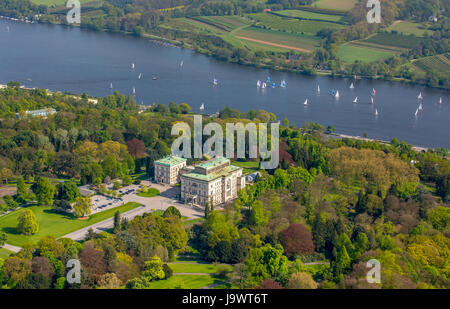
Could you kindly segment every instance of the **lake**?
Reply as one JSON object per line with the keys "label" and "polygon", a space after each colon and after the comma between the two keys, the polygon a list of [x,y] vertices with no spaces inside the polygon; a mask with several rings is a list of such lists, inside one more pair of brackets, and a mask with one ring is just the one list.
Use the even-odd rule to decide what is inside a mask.
{"label": "lake", "polygon": [[[106,96],[116,90],[124,94],[134,94],[136,102],[148,105],[153,103],[186,102],[197,112],[203,103],[206,113],[214,113],[227,106],[245,112],[251,109],[262,109],[274,113],[280,121],[285,117],[300,127],[305,122],[318,122],[325,126],[333,125],[338,133],[361,136],[366,132],[369,138],[390,140],[394,137],[414,145],[426,147],[444,147],[450,149],[450,92],[401,83],[379,81],[357,80],[354,90],[349,87],[353,80],[306,76],[293,73],[277,72],[222,62],[186,49],[177,48],[126,35],[97,32],[53,25],[30,24],[0,19],[0,84],[5,84],[9,81],[18,81],[27,87],[36,87],[75,93],[85,92],[93,96]],[[257,80],[265,81],[268,76],[278,84],[273,89],[270,83],[266,89],[256,87]],[[338,100],[330,94],[334,88],[341,94]],[[372,89],[376,90],[375,102],[371,104]],[[424,110],[414,115],[421,102]],[[279,87],[282,80],[286,80],[286,88]],[[213,78],[218,80],[218,86],[213,86]],[[418,96],[421,91],[424,99],[419,101]],[[358,104],[352,102],[358,96]],[[317,93],[318,84],[322,92]],[[441,96],[444,103],[439,104]],[[308,98],[308,105],[303,104]]]}

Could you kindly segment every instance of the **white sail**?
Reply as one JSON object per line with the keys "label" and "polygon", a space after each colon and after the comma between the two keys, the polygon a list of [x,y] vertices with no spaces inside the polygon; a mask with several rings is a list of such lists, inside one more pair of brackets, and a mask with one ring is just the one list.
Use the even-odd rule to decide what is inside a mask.
{"label": "white sail", "polygon": [[418,99],[423,99],[423,98],[421,91],[418,97]]}
{"label": "white sail", "polygon": [[200,110],[204,110],[205,108],[203,103],[200,108]]}
{"label": "white sail", "polygon": [[134,87],[133,86],[132,93],[135,94],[136,92],[136,91]]}
{"label": "white sail", "polygon": [[320,86],[318,84],[317,91],[319,94],[320,92]]}
{"label": "white sail", "polygon": [[374,99],[375,98],[371,97],[371,104],[374,104]]}
{"label": "white sail", "polygon": [[335,95],[336,98],[339,98],[340,97],[339,92],[338,90]]}
{"label": "white sail", "polygon": [[218,85],[218,83],[217,79],[214,78],[213,81],[213,85],[216,85],[214,86]]}
{"label": "white sail", "polygon": [[131,69],[134,70],[135,68],[135,64],[133,62],[131,65]]}
{"label": "white sail", "polygon": [[379,115],[377,108],[375,111],[375,115],[378,116],[378,113]]}
{"label": "white sail", "polygon": [[439,102],[441,105],[443,101],[442,102],[442,98],[441,96]]}
{"label": "white sail", "polygon": [[286,87],[286,83],[285,80],[283,80],[280,85],[283,89],[284,88]]}
{"label": "white sail", "polygon": [[142,77],[142,73],[140,73],[138,77],[139,81]]}
{"label": "white sail", "polygon": [[352,83],[351,82],[350,89],[354,89],[354,84]]}
{"label": "white sail", "polygon": [[304,103],[304,105],[308,105],[308,99],[306,99]]}
{"label": "white sail", "polygon": [[419,109],[417,107],[415,114],[415,116],[417,116],[419,111]]}
{"label": "white sail", "polygon": [[353,103],[357,103],[358,101],[358,97],[356,97],[353,102]]}
{"label": "white sail", "polygon": [[266,84],[264,81],[262,84],[262,89],[265,89],[267,85]]}
{"label": "white sail", "polygon": [[180,67],[183,67],[184,62],[182,61],[181,60]]}
{"label": "white sail", "polygon": [[256,85],[258,86],[256,87],[261,87],[261,80],[258,80]]}
{"label": "white sail", "polygon": [[110,89],[114,88],[113,87],[113,84],[111,82],[110,84]]}
{"label": "white sail", "polygon": [[420,110],[423,110],[423,107],[421,102],[418,109]]}

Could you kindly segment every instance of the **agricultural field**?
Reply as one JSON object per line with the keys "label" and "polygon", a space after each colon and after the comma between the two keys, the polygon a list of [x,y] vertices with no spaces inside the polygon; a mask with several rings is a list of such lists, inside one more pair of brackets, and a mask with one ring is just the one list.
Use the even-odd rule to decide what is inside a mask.
{"label": "agricultural field", "polygon": [[303,33],[315,35],[321,30],[326,29],[331,29],[336,30],[344,28],[345,26],[339,24],[321,21],[300,20],[286,17],[285,18],[271,14],[263,13],[258,13],[249,15],[256,23],[257,27],[265,27],[268,29],[290,32],[299,33]]}
{"label": "agricultural field", "polygon": [[365,40],[365,42],[374,43],[374,44],[390,46],[408,49],[413,48],[417,44],[424,40],[413,35],[407,35],[409,36],[399,34],[387,33],[379,33]]}
{"label": "agricultural field", "polygon": [[17,233],[16,227],[20,213],[25,209],[21,209],[0,217],[0,231],[6,233],[8,238],[7,242],[12,245],[21,246],[27,242],[37,242],[43,237],[47,235],[52,235],[56,237],[60,237],[67,234],[78,230],[85,227],[107,219],[113,217],[116,211],[123,213],[138,207],[142,204],[131,202],[124,205],[97,213],[92,215],[86,220],[80,220],[76,218],[71,214],[63,214],[55,211],[52,207],[38,206],[38,205],[27,207],[33,211],[36,217],[39,227],[39,232],[31,236],[22,235]]}
{"label": "agricultural field", "polygon": [[240,27],[246,26],[251,24],[251,20],[245,17],[239,16],[203,16],[198,19],[203,20],[207,22],[217,26],[217,27],[222,28],[222,27],[228,30],[229,31],[236,29]]}
{"label": "agricultural field", "polygon": [[426,29],[423,24],[416,23],[405,21],[400,21],[396,22],[388,28],[385,30],[390,31],[395,31],[402,34],[406,35],[410,35],[411,34],[419,37],[423,37],[425,33],[429,35],[433,35],[434,31]]}
{"label": "agricultural field", "polygon": [[288,33],[278,31],[256,28],[258,27],[251,26],[238,31],[235,36],[240,39],[244,40],[281,48],[287,50],[295,50],[303,52],[311,52],[317,45],[318,47],[319,40],[317,37],[310,35],[304,35]]}
{"label": "agricultural field", "polygon": [[355,6],[358,1],[359,0],[316,0],[312,5],[312,7],[331,10],[340,11],[349,11]]}
{"label": "agricultural field", "polygon": [[414,62],[414,66],[415,66],[427,72],[432,71],[444,74],[450,74],[450,59],[449,61],[450,56],[448,54],[446,55],[438,55],[430,57],[423,58],[418,60]]}
{"label": "agricultural field", "polygon": [[294,17],[306,19],[318,20],[332,22],[345,22],[345,17],[340,15],[323,14],[319,13],[312,12],[300,10],[281,10],[283,11],[278,11],[275,13],[283,15],[287,17]]}
{"label": "agricultural field", "polygon": [[384,51],[368,47],[358,46],[350,44],[345,44],[340,46],[337,55],[339,59],[345,62],[350,63],[357,61],[365,62],[366,63],[375,62],[379,60],[391,58],[394,54],[388,51]]}
{"label": "agricultural field", "polygon": [[185,18],[174,18],[159,26],[159,27],[164,28],[175,30],[183,31],[187,31],[195,33],[204,34],[217,35],[222,34],[228,32],[224,30],[211,25],[196,20]]}

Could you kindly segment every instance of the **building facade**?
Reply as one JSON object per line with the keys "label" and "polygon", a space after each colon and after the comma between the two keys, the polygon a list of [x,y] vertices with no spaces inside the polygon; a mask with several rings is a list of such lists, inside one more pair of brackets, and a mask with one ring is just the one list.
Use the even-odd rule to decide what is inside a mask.
{"label": "building facade", "polygon": [[158,160],[154,162],[154,172],[155,170],[154,177],[156,182],[168,184],[173,185],[177,184],[180,180],[180,172],[186,165],[186,160],[187,159],[173,156],[169,156],[162,159]]}
{"label": "building facade", "polygon": [[236,198],[237,198],[237,191],[245,187],[245,179],[242,168],[232,165],[229,159],[218,157],[195,166],[194,170],[180,174],[181,182],[181,199],[185,202],[193,205],[204,206],[208,203],[212,205],[217,205],[225,203]]}

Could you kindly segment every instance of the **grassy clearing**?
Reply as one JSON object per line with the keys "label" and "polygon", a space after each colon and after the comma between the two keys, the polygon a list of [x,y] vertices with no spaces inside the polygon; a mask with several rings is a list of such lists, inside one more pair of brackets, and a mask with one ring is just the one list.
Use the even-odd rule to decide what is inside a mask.
{"label": "grassy clearing", "polygon": [[83,228],[112,217],[117,210],[123,213],[138,207],[142,204],[131,202],[124,205],[98,213],[91,215],[88,220],[80,220],[76,218],[71,214],[60,214],[50,207],[36,206],[38,205],[27,207],[27,208],[32,210],[36,216],[39,227],[39,231],[35,235],[29,236],[18,234],[16,228],[19,215],[24,209],[17,210],[4,216],[0,217],[0,231],[7,233],[8,238],[7,242],[12,245],[21,246],[25,243],[30,242],[37,242],[44,236],[49,235],[53,235],[56,237],[60,237]]}
{"label": "grassy clearing", "polygon": [[275,30],[298,33],[306,33],[316,35],[320,30],[327,29],[331,29],[335,30],[344,28],[346,26],[340,24],[318,21],[301,20],[288,18],[284,18],[279,16],[274,15],[265,13],[259,13],[255,14],[250,14],[251,18],[255,20],[258,27],[264,27]]}
{"label": "grassy clearing", "polygon": [[307,19],[311,19],[325,21],[340,22],[344,22],[344,17],[342,16],[336,15],[324,14],[312,12],[300,10],[281,10],[283,11],[278,11],[275,13],[279,14],[284,15],[288,17],[294,17]]}
{"label": "grassy clearing", "polygon": [[359,0],[318,0],[312,4],[312,7],[317,7],[317,8],[333,10],[340,11],[349,11],[355,6],[358,1]]}
{"label": "grassy clearing", "polygon": [[197,219],[192,219],[183,221],[183,224],[185,227],[190,226],[195,224],[199,224],[204,222],[206,220],[203,218],[199,218]]}
{"label": "grassy clearing", "polygon": [[382,59],[386,59],[394,55],[394,53],[387,51],[383,51],[365,47],[361,47],[348,44],[340,46],[337,54],[338,58],[345,62],[350,63],[357,61],[365,62],[368,63],[377,61]]}
{"label": "grassy clearing", "polygon": [[412,35],[407,35],[409,36],[399,34],[387,33],[379,33],[369,38],[364,41],[375,44],[384,45],[397,47],[404,48],[408,48],[408,49],[412,48],[423,40],[423,39],[417,37]]}
{"label": "grassy clearing", "polygon": [[251,21],[247,18],[240,16],[202,16],[201,19],[213,24],[217,25],[219,27],[224,27],[229,29],[229,31],[233,30],[240,27],[251,24]]}
{"label": "grassy clearing", "polygon": [[[176,273],[204,273],[213,274],[217,272],[218,271],[217,266],[216,264],[200,263],[196,262],[198,263],[182,263],[168,264],[175,274]],[[225,265],[230,271],[234,268],[230,265]]]}
{"label": "grassy clearing", "polygon": [[138,196],[143,197],[149,197],[147,198],[158,196],[160,193],[160,191],[154,188],[149,188],[147,192],[141,192],[137,194]]}
{"label": "grassy clearing", "polygon": [[217,35],[227,32],[218,28],[199,21],[186,18],[174,18],[163,24],[158,27],[165,28],[175,30],[183,31],[187,31],[202,34],[206,34]]}
{"label": "grassy clearing", "polygon": [[7,258],[7,257],[13,253],[13,252],[3,248],[0,248],[0,262],[3,258],[3,260]]}
{"label": "grassy clearing", "polygon": [[204,287],[213,284],[222,282],[222,280],[215,278],[211,275],[174,275],[168,279],[164,280],[155,281],[150,284],[150,289],[196,289]]}
{"label": "grassy clearing", "polygon": [[232,165],[238,166],[243,168],[243,172],[245,175],[253,173],[259,170],[260,164],[258,161],[244,161],[246,162],[238,161],[234,161],[233,160]]}
{"label": "grassy clearing", "polygon": [[273,44],[279,46],[275,46],[289,50],[290,49],[300,49],[306,52],[311,51],[317,46],[318,46],[319,40],[317,37],[309,35],[303,35],[287,33],[272,30],[262,29],[255,27],[251,26],[238,31],[235,36],[243,37],[255,40],[257,40],[259,44],[270,43],[265,45]]}
{"label": "grassy clearing", "polygon": [[401,34],[408,35],[412,34],[416,36],[423,37],[426,32],[429,35],[433,35],[434,31],[425,29],[423,25],[423,24],[416,23],[405,21],[401,21],[392,25],[388,28],[385,30],[390,31],[396,31]]}

